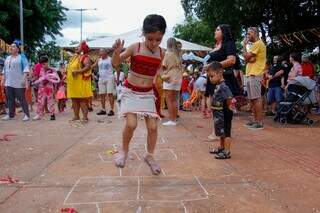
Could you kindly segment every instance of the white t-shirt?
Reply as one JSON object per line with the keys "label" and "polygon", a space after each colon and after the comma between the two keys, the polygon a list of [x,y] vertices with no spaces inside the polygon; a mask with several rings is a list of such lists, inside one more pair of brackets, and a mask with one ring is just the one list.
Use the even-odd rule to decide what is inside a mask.
{"label": "white t-shirt", "polygon": [[100,58],[98,63],[99,71],[99,81],[106,81],[113,80],[113,71],[112,67],[111,58],[109,57],[105,59]]}
{"label": "white t-shirt", "polygon": [[[125,77],[124,72],[120,72],[119,75],[119,81],[122,82],[124,81]],[[115,80],[117,80],[117,72],[115,72],[114,77]]]}
{"label": "white t-shirt", "polygon": [[[3,73],[5,76],[5,86],[7,86],[15,88],[24,88],[26,87],[23,76],[24,73],[28,73],[29,71],[29,65],[26,59],[22,59],[20,55],[19,55],[15,57],[11,56],[8,56],[5,61],[4,70],[3,68]],[[23,71],[21,67],[22,65],[22,60],[24,60],[24,68]]]}

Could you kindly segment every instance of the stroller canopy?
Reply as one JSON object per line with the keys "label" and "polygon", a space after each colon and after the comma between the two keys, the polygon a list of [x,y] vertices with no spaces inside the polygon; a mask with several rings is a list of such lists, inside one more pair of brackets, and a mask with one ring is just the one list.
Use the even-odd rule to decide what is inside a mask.
{"label": "stroller canopy", "polygon": [[288,84],[300,85],[308,89],[309,90],[314,90],[316,86],[316,82],[308,77],[306,76],[298,76],[294,79],[289,81]]}

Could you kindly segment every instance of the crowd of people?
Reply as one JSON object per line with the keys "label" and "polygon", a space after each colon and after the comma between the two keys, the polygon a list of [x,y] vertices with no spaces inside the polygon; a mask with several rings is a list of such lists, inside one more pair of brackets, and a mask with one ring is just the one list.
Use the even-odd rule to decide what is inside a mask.
{"label": "crowd of people", "polygon": [[[242,58],[246,65],[244,74],[241,70],[242,65],[232,32],[229,25],[221,24],[216,28],[214,36],[215,42],[213,50],[206,56],[198,72],[191,72],[186,68],[190,62],[182,61],[182,47],[180,42],[173,38],[168,39],[166,51],[159,46],[166,31],[166,21],[161,15],[149,15],[144,20],[142,30],[145,41],[131,44],[124,48],[124,41],[120,40],[115,41],[111,51],[106,49],[100,49],[98,58],[94,61],[88,54],[90,49],[86,42],[81,42],[70,59],[66,67],[63,63],[57,71],[49,65],[49,57],[45,55],[39,56],[39,63],[31,67],[24,54],[20,52],[19,43],[15,42],[11,45],[11,52],[4,62],[1,77],[0,95],[1,113],[6,115],[1,120],[10,120],[16,116],[17,99],[24,113],[23,121],[29,121],[34,99],[37,106],[33,120],[40,120],[47,111],[50,115],[50,120],[56,120],[56,102],[60,113],[63,113],[67,105],[67,99],[71,99],[74,117],[69,121],[86,123],[90,120],[88,115],[92,108],[92,100],[98,92],[102,108],[97,112],[98,116],[114,116],[116,111],[126,121],[123,129],[122,148],[114,153],[115,166],[122,168],[125,166],[129,150],[129,144],[137,125],[137,121],[139,117],[145,118],[147,133],[147,147],[144,159],[154,175],[161,173],[161,167],[155,160],[153,156],[158,134],[157,128],[159,118],[164,117],[162,111],[166,106],[168,110],[168,120],[161,124],[165,126],[174,126],[179,124],[179,110],[190,111],[200,110],[204,119],[213,117],[212,132],[205,140],[220,140],[219,146],[210,150],[216,159],[231,159],[231,134],[233,114],[248,101],[252,114],[252,119],[245,125],[252,130],[264,129],[263,114],[266,105],[268,117],[275,115],[279,103],[283,101],[285,96],[286,85],[298,76],[307,76],[320,82],[316,77],[316,71],[307,56],[300,57],[299,53],[290,53],[290,64],[283,56],[273,56],[273,63],[267,63],[267,49],[265,43],[260,39],[258,27],[250,27],[242,43]],[[121,68],[123,63],[127,64],[129,60],[129,73],[125,75]],[[107,99],[111,108],[108,112],[106,105]],[[320,113],[320,108],[315,112]]]}

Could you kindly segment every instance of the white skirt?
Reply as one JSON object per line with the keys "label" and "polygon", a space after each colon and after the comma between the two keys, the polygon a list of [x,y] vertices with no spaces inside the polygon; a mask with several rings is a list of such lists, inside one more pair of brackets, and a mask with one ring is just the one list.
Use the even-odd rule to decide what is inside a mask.
{"label": "white skirt", "polygon": [[152,90],[148,92],[138,92],[134,91],[124,86],[121,89],[120,100],[120,104],[119,117],[123,117],[122,118],[126,116],[126,114],[131,113],[139,115],[139,116],[155,118],[159,119],[160,118],[156,111],[155,98],[153,90]]}

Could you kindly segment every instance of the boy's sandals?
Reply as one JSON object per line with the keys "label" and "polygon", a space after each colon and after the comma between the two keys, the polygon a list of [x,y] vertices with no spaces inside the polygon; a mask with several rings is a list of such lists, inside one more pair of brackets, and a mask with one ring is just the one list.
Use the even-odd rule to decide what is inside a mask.
{"label": "boy's sandals", "polygon": [[215,156],[216,159],[223,159],[221,160],[226,159],[230,159],[231,158],[231,154],[230,151],[222,150],[224,151],[222,151]]}
{"label": "boy's sandals", "polygon": [[148,154],[145,154],[144,159],[144,160],[150,168],[153,175],[159,175],[161,172],[162,171],[160,166],[157,164],[152,155]]}
{"label": "boy's sandals", "polygon": [[208,152],[211,154],[215,154],[216,155],[222,152],[223,150],[224,152],[224,149],[219,147],[217,148],[213,148]]}
{"label": "boy's sandals", "polygon": [[127,154],[125,152],[121,151],[117,152],[116,151],[113,155],[113,158],[115,166],[119,168],[124,168],[126,163],[127,158]]}

